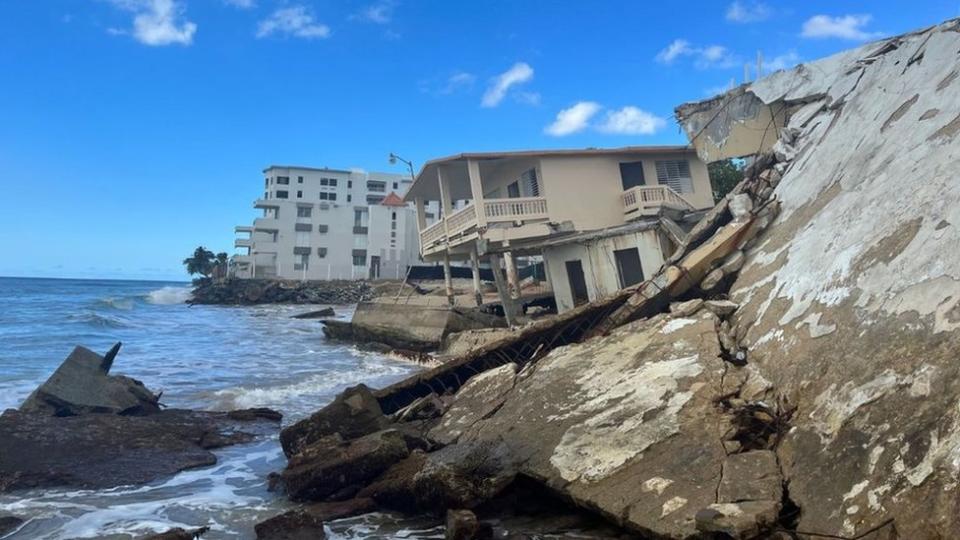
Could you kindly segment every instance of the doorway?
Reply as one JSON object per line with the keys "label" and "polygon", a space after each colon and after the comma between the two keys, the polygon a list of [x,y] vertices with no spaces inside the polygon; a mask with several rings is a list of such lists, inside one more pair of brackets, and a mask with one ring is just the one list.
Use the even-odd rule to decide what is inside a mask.
{"label": "doorway", "polygon": [[614,250],[614,256],[620,283],[620,288],[624,288],[642,282],[644,279],[638,248],[627,248],[629,249]]}
{"label": "doorway", "polygon": [[380,256],[373,255],[370,260],[369,279],[380,279]]}
{"label": "doorway", "polygon": [[578,306],[589,302],[589,297],[581,260],[565,261],[565,266],[574,306]]}

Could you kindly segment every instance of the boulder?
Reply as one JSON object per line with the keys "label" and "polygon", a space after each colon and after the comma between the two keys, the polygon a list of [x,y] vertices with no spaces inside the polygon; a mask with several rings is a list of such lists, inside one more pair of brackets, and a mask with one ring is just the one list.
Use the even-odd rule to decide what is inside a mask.
{"label": "boulder", "polygon": [[378,505],[391,509],[409,513],[415,513],[419,511],[416,494],[414,490],[414,478],[425,466],[427,459],[427,454],[420,450],[414,450],[408,457],[392,466],[379,477],[358,492],[357,497],[373,499]]}
{"label": "boulder", "polygon": [[722,319],[724,319],[732,314],[739,307],[737,303],[727,300],[708,300],[704,302],[704,307]]}
{"label": "boulder", "polygon": [[775,453],[768,450],[756,450],[730,455],[724,460],[721,479],[717,494],[719,503],[736,503],[746,501],[773,501],[778,502],[782,499],[783,483]]}
{"label": "boulder", "polygon": [[409,452],[405,437],[398,430],[386,430],[344,442],[337,436],[330,436],[302,449],[299,453],[291,457],[286,468],[281,474],[281,480],[288,496],[294,500],[322,500],[348,488],[362,486],[377,477],[392,465],[407,457]]}
{"label": "boulder", "polygon": [[[693,520],[698,510],[716,502],[716,490],[725,454],[720,442],[730,420],[716,405],[717,397],[733,390],[725,387],[724,374],[729,368],[722,359],[716,332],[717,317],[703,309],[694,318],[677,318],[665,315],[628,324],[605,336],[555,349],[539,360],[529,375],[518,380],[500,408],[461,437],[458,443],[430,456],[452,451],[467,444],[482,443],[509,450],[510,461],[522,477],[536,479],[582,508],[590,508],[628,528],[645,531],[650,537],[687,538],[697,534]],[[471,504],[447,504],[447,508],[471,508]],[[427,476],[430,462],[417,479]]]}
{"label": "boulder", "polygon": [[481,523],[472,511],[460,509],[462,510],[448,510],[445,522],[445,540],[488,540],[493,538],[493,532],[492,528],[489,524]]}
{"label": "boulder", "polygon": [[453,443],[469,428],[496,410],[503,402],[509,392],[513,389],[518,365],[509,363],[474,376],[467,381],[455,395],[450,407],[438,425],[427,434],[432,440],[444,445]]}
{"label": "boulder", "polygon": [[177,527],[164,532],[148,536],[143,540],[197,540],[204,534],[209,531],[209,527],[202,527],[197,529],[187,530]]}
{"label": "boulder", "polygon": [[689,317],[693,315],[703,307],[704,301],[700,297],[683,302],[679,302],[671,303],[669,307],[670,313],[677,317]]}
{"label": "boulder", "polygon": [[389,424],[389,420],[382,412],[378,402],[367,387],[361,384],[347,389],[337,396],[332,403],[305,419],[282,430],[279,438],[285,454],[289,458],[314,442],[330,435],[339,434],[344,440],[360,437],[385,429]]}
{"label": "boulder", "polygon": [[331,317],[335,317],[335,310],[331,307],[327,307],[322,309],[298,314],[291,316],[291,318],[296,319],[318,319]]}
{"label": "boulder", "polygon": [[448,446],[436,452],[429,454],[422,468],[413,478],[413,491],[416,496],[419,507],[425,511],[442,512],[448,509],[472,508],[496,495],[512,483],[517,474],[518,462],[508,446],[500,440],[463,443]]}
{"label": "boulder", "polygon": [[158,398],[139,381],[125,376],[110,376],[109,371],[121,344],[117,343],[104,357],[84,347],[77,346],[53,374],[27,398],[19,410],[25,413],[61,416],[70,416],[89,413],[106,413],[130,415],[154,414],[160,410]]}
{"label": "boulder", "polygon": [[396,422],[407,422],[419,420],[427,420],[439,417],[446,411],[447,407],[444,403],[434,392],[415,400],[405,407],[394,413],[393,417]]}
{"label": "boulder", "polygon": [[102,489],[123,485],[144,483],[173,474],[182,470],[216,464],[217,458],[208,448],[251,441],[256,437],[272,435],[279,425],[274,421],[260,420],[245,422],[230,419],[226,413],[168,409],[149,416],[127,416],[96,414],[62,417],[23,413],[15,410],[7,410],[0,417],[0,492],[32,488],[63,487]]}
{"label": "boulder", "polygon": [[257,540],[322,540],[326,538],[322,520],[303,509],[299,509],[284,513],[256,524],[255,531]]}
{"label": "boulder", "polygon": [[739,503],[719,503],[713,504],[697,512],[695,518],[696,529],[701,532],[727,535],[726,537],[738,540],[748,540],[757,538],[764,531],[775,525],[781,505],[776,501],[752,501]]}
{"label": "boulder", "polygon": [[0,516],[0,537],[4,537],[9,533],[19,528],[25,521],[17,516],[9,515]]}
{"label": "boulder", "polygon": [[726,257],[720,267],[724,274],[729,275],[740,271],[744,263],[746,258],[743,250],[737,250]]}

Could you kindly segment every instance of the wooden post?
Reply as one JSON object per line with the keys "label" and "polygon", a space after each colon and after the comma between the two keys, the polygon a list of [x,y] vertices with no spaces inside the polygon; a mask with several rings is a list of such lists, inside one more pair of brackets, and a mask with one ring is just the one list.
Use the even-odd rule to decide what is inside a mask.
{"label": "wooden post", "polygon": [[418,227],[418,229],[421,233],[427,226],[426,219],[425,202],[422,197],[416,197],[415,200],[415,204]]}
{"label": "wooden post", "polygon": [[455,306],[455,300],[452,282],[449,251],[445,251],[444,254],[443,263],[444,275],[444,279],[447,299],[450,306]]}
{"label": "wooden post", "polygon": [[504,258],[507,275],[507,281],[509,286],[511,298],[518,299],[520,298],[520,291],[519,280],[515,261],[511,252],[504,253]]}
{"label": "wooden post", "polygon": [[475,242],[471,247],[470,258],[472,271],[473,285],[477,306],[481,306],[483,303],[483,296],[481,286],[479,262],[479,258]]}
{"label": "wooden post", "polygon": [[499,255],[491,254],[489,257],[490,264],[497,290],[508,326],[513,326],[516,324],[514,307],[514,303],[507,291],[507,286],[502,273],[500,259]]}

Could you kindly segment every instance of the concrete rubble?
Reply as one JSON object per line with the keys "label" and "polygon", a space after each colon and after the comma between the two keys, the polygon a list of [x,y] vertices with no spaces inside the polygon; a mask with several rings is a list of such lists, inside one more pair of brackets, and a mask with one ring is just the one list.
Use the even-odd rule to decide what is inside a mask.
{"label": "concrete rubble", "polygon": [[[960,22],[948,23],[881,41],[770,76],[707,101],[679,106],[676,116],[704,161],[750,156],[744,180],[694,227],[663,267],[647,281],[619,295],[513,331],[433,369],[369,395],[340,429],[354,442],[396,430],[392,462],[336,497],[359,495],[400,511],[441,513],[479,509],[524,481],[635,534],[658,538],[733,537],[798,537],[938,539],[960,537],[957,489],[960,484],[960,314],[960,231],[960,187],[952,173],[960,168],[960,67]],[[312,421],[314,440],[335,435],[322,410]],[[308,446],[284,444],[293,464]],[[402,416],[413,403],[429,413]],[[343,410],[349,392],[329,410]]]}

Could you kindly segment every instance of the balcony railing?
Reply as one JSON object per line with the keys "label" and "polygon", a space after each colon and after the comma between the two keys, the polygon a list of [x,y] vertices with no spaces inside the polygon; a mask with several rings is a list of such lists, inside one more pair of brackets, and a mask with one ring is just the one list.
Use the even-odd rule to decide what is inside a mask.
{"label": "balcony railing", "polygon": [[267,230],[269,231],[278,230],[279,225],[279,221],[275,218],[261,217],[263,218],[254,218],[254,230]]}
{"label": "balcony railing", "polygon": [[623,192],[621,197],[624,205],[624,214],[628,220],[644,216],[655,216],[664,208],[684,211],[695,210],[694,206],[682,196],[666,185],[657,185],[655,186],[636,186]]}
{"label": "balcony railing", "polygon": [[240,248],[245,248],[243,247],[249,248],[253,247],[253,240],[245,238],[239,238],[235,240],[235,247]]}
{"label": "balcony railing", "polygon": [[[484,217],[487,223],[508,222],[523,222],[544,220],[548,218],[546,198],[538,197],[495,199],[485,200],[483,206]],[[451,239],[469,232],[479,225],[478,206],[471,204],[452,213],[444,220],[439,220],[420,232],[421,250],[425,249],[438,242],[446,240],[448,232]]]}

